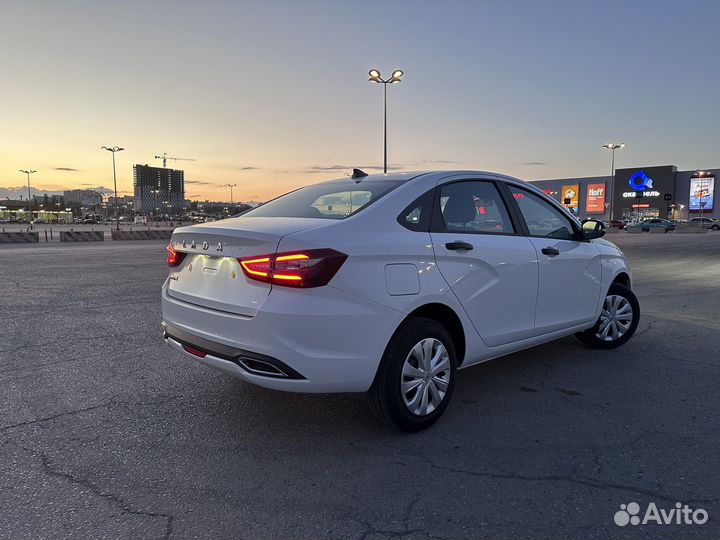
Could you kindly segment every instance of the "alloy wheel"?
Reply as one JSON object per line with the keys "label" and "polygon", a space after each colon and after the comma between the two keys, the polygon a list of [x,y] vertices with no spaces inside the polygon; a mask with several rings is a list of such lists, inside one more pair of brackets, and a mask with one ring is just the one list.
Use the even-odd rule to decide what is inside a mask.
{"label": "alloy wheel", "polygon": [[436,410],[445,397],[448,389],[451,375],[451,365],[447,349],[440,340],[433,338],[426,338],[416,344],[407,356],[402,369],[401,386],[401,393],[404,404],[411,413],[418,416],[425,416]]}
{"label": "alloy wheel", "polygon": [[604,301],[599,321],[599,325],[596,334],[598,338],[604,341],[614,341],[622,337],[629,329],[631,325],[633,317],[633,309],[627,299],[619,295],[608,295]]}

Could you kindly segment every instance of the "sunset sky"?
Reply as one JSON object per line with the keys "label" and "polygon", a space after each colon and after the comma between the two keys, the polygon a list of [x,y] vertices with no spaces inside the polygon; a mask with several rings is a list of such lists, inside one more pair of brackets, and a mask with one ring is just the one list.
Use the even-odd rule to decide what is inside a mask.
{"label": "sunset sky", "polygon": [[352,167],[382,166],[382,88],[367,81],[367,71],[375,66],[388,76],[394,67],[405,70],[404,82],[389,88],[389,159],[391,168],[407,170],[466,168],[497,171],[528,179],[608,174],[610,157],[600,145],[611,140],[629,144],[617,154],[618,166],[674,164],[681,168],[720,167],[720,69],[719,1],[557,1],[379,2],[64,1],[4,0],[0,6],[0,189],[25,185],[20,168],[34,168],[33,186],[49,190],[112,184],[111,156],[99,147],[117,145],[128,149],[117,155],[119,189],[131,194],[133,163],[160,163],[152,158],[161,152],[197,160],[176,163],[186,171],[186,196],[193,199],[230,199],[225,183],[236,183],[235,200],[263,200],[303,184],[344,175]]}

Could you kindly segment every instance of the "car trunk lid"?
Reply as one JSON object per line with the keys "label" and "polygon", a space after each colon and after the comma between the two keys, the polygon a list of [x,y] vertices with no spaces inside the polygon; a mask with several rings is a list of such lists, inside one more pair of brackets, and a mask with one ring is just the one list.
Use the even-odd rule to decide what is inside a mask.
{"label": "car trunk lid", "polygon": [[168,290],[168,295],[178,300],[211,309],[249,317],[253,317],[265,302],[272,288],[271,284],[247,279],[237,259],[275,253],[282,236],[327,223],[326,219],[298,218],[245,218],[241,217],[175,229],[170,242],[174,250],[186,254],[179,266],[171,268]]}

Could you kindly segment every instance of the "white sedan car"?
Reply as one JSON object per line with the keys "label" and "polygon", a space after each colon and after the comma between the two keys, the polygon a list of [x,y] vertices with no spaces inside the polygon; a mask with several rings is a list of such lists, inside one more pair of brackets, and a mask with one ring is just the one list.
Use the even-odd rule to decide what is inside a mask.
{"label": "white sedan car", "polygon": [[170,274],[161,291],[165,342],[195,360],[252,383],[272,389],[299,392],[369,392],[374,410],[384,419],[402,429],[415,432],[434,423],[447,407],[459,369],[572,334],[591,347],[614,348],[631,338],[639,321],[639,304],[632,290],[631,272],[621,251],[590,221],[583,226],[559,204],[532,185],[510,177],[485,172],[461,171],[371,175],[356,170],[352,177],[304,187],[273,200],[238,217],[176,229],[168,246]]}

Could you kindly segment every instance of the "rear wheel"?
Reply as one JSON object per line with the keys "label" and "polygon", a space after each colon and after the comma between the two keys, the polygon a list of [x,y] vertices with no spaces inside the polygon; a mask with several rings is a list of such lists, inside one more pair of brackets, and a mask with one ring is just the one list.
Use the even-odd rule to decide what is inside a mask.
{"label": "rear wheel", "polygon": [[373,410],[381,419],[405,431],[418,431],[429,427],[442,415],[452,395],[457,362],[455,349],[451,338],[446,329],[434,320],[423,318],[411,318],[401,325],[390,340],[369,393]]}
{"label": "rear wheel", "polygon": [[590,329],[575,334],[580,341],[591,347],[605,349],[615,348],[627,342],[633,335],[638,325],[640,313],[639,303],[634,293],[629,288],[614,282],[610,287],[604,300],[600,316],[595,325]]}

